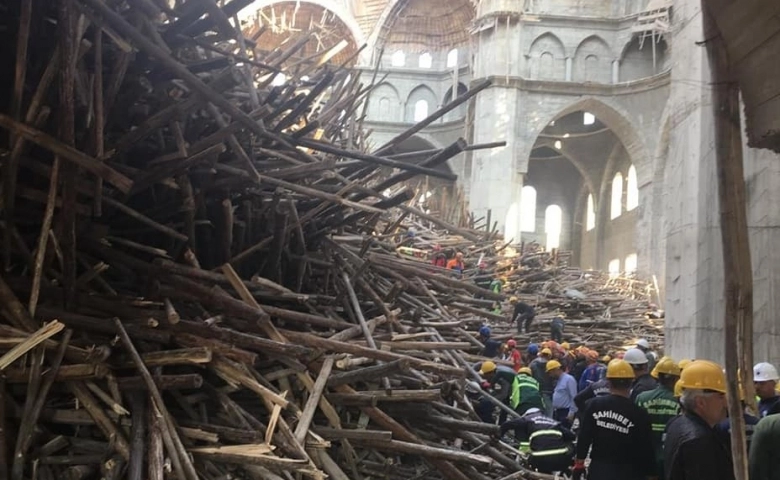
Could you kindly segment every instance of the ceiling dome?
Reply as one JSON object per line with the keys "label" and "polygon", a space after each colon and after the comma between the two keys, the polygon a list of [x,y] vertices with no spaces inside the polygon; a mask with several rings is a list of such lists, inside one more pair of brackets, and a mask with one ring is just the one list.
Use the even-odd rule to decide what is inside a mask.
{"label": "ceiling dome", "polygon": [[470,37],[469,28],[476,12],[470,0],[399,0],[383,26],[378,39],[378,46],[389,48],[398,48],[410,52],[420,52],[432,50],[442,50],[459,46],[468,42]]}

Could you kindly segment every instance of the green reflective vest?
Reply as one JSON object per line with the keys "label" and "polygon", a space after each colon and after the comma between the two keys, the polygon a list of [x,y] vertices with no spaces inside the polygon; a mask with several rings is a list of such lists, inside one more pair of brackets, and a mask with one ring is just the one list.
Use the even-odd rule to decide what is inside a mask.
{"label": "green reflective vest", "polygon": [[544,409],[544,405],[540,393],[538,381],[531,376],[524,373],[516,375],[517,393],[517,405],[513,407],[516,410],[518,405],[523,404],[525,409],[534,408]]}
{"label": "green reflective vest", "polygon": [[680,411],[680,406],[678,400],[674,395],[672,391],[662,386],[659,386],[652,390],[639,394],[636,399],[636,404],[650,415],[652,429],[653,443],[655,448],[656,460],[659,470],[661,476],[663,476],[663,447],[666,425],[673,418],[679,415]]}

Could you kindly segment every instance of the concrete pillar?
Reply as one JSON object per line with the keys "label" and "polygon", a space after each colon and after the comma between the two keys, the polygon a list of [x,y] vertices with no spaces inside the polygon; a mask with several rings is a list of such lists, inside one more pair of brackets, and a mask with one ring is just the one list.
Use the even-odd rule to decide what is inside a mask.
{"label": "concrete pillar", "polygon": [[613,60],[612,65],[612,83],[615,84],[619,82],[619,60]]}
{"label": "concrete pillar", "polygon": [[[670,105],[693,105],[673,112],[665,184],[666,246],[666,352],[675,358],[705,358],[723,362],[723,270],[714,145],[714,120],[712,112],[712,98],[707,86],[711,81],[711,74],[705,49],[695,43],[704,40],[699,0],[677,0],[674,6],[678,23],[672,43],[672,81]],[[776,286],[780,277],[780,252],[776,247],[780,242],[780,212],[774,207],[780,200],[780,157],[772,152],[744,148],[748,203],[748,222],[754,277],[754,360],[780,363],[780,351],[776,347],[780,341],[780,329],[775,318],[780,307],[780,300],[776,294]]]}
{"label": "concrete pillar", "polygon": [[571,57],[567,57],[565,63],[565,80],[568,81],[572,81],[572,79],[573,59]]}

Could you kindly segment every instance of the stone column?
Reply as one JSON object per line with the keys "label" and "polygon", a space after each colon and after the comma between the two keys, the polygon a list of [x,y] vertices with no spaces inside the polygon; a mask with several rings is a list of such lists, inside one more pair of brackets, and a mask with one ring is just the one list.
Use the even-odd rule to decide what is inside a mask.
{"label": "stone column", "polygon": [[[673,111],[665,188],[666,242],[666,352],[675,358],[705,358],[723,362],[723,267],[714,145],[714,124],[711,95],[706,86],[712,79],[705,49],[695,44],[704,40],[699,0],[676,0],[675,17],[678,23],[672,43],[672,83],[670,104],[682,106]],[[780,307],[776,293],[780,272],[780,211],[775,207],[780,200],[780,158],[771,152],[744,147],[748,203],[748,222],[754,277],[754,347],[755,361],[780,362],[780,332],[775,318]]]}
{"label": "stone column", "polygon": [[617,59],[612,61],[612,83],[615,84],[619,83],[619,66],[620,62]]}
{"label": "stone column", "polygon": [[571,57],[567,57],[565,61],[565,80],[568,81],[572,81],[572,79],[573,59]]}

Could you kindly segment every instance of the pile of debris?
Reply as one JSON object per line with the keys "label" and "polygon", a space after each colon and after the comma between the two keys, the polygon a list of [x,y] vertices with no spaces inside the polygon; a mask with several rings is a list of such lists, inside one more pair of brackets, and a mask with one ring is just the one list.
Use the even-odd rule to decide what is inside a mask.
{"label": "pile of debris", "polygon": [[[546,477],[522,470],[511,447],[490,440],[498,427],[479,422],[465,393],[464,378],[476,376],[465,357],[482,349],[473,332],[490,316],[489,307],[507,296],[477,287],[469,276],[438,268],[398,247],[427,251],[434,242],[498,263],[504,253],[494,234],[446,222],[415,207],[417,192],[404,184],[419,174],[453,181],[452,175],[434,168],[470,147],[461,139],[412,163],[395,159],[395,146],[490,85],[480,84],[381,148],[368,154],[359,114],[372,85],[344,67],[327,65],[333,50],[312,58],[297,58],[309,36],[271,52],[256,52],[237,26],[236,13],[251,1],[234,0],[221,7],[213,0],[161,1],[25,0],[4,19],[16,19],[15,83],[9,114],[0,114],[0,127],[8,133],[2,156],[2,275],[0,279],[0,457],[0,478],[83,479],[92,477],[160,480],[170,474],[181,480],[237,478],[414,478],[473,479]],[[524,293],[532,281],[520,268],[509,276]],[[273,79],[283,72],[287,81],[276,86]]]}

